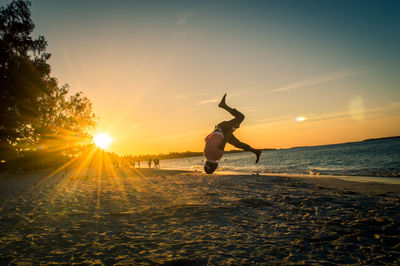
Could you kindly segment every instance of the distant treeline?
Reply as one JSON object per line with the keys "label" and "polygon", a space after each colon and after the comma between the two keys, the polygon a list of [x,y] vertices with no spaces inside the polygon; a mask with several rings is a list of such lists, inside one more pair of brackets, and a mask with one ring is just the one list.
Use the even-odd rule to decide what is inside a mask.
{"label": "distant treeline", "polygon": [[[158,154],[154,154],[134,155],[130,155],[120,156],[114,153],[108,153],[108,155],[112,158],[118,159],[119,160],[126,161],[145,162],[149,160],[149,159],[153,160],[156,159],[160,160],[171,159],[185,158],[190,157],[203,156],[203,152],[197,152],[188,151],[184,152],[172,152],[165,154],[164,153]],[[229,153],[227,154],[236,153],[241,153],[246,151],[240,150],[230,150],[228,151],[224,151],[224,153]],[[275,150],[273,149],[262,149],[265,150]]]}
{"label": "distant treeline", "polygon": [[[190,157],[203,156],[203,152],[197,152],[188,151],[184,152],[172,152],[165,154],[155,154],[135,155],[136,156],[131,155],[121,156],[121,158],[131,158],[137,161],[137,160],[144,161],[148,160],[150,158],[157,158],[161,160],[166,159],[170,159],[185,158]],[[239,150],[231,150],[229,151],[225,151],[225,153],[240,153],[244,151]]]}
{"label": "distant treeline", "polygon": [[371,141],[381,140],[394,139],[400,138],[400,136],[392,136],[390,137],[374,138],[363,140],[364,142]]}
{"label": "distant treeline", "polygon": [[[104,160],[114,167],[131,168],[152,168],[159,169],[160,165],[159,164],[160,160],[182,158],[199,156],[203,156],[203,152],[193,152],[189,151],[183,152],[171,152],[167,154],[155,154],[133,155],[129,155],[121,156],[113,152],[109,152],[101,151],[97,148],[96,154],[102,153],[103,158],[108,158]],[[240,153],[244,151],[239,150],[232,150],[230,151],[226,151],[226,153]],[[78,161],[83,161],[87,157],[87,153],[83,154],[81,159],[78,159]],[[92,165],[96,165],[96,161],[90,164]]]}

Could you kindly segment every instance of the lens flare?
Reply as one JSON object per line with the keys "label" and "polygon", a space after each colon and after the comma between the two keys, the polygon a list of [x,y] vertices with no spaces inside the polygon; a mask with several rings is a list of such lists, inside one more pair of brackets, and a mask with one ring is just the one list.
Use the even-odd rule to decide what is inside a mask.
{"label": "lens flare", "polygon": [[297,117],[295,118],[295,122],[302,122],[306,120],[306,117],[302,116]]}
{"label": "lens flare", "polygon": [[107,148],[112,141],[112,140],[107,134],[103,133],[98,133],[100,134],[95,135],[93,139],[93,141],[99,148],[103,149]]}

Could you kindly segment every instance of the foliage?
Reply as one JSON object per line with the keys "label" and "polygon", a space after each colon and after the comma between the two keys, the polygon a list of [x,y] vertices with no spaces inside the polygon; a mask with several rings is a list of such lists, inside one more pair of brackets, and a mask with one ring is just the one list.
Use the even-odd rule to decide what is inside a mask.
{"label": "foliage", "polygon": [[44,52],[47,44],[42,35],[35,39],[30,36],[34,28],[34,25],[30,18],[29,2],[19,1],[14,1],[5,8],[1,8],[0,13],[0,152],[4,154],[14,151],[19,140],[26,140],[32,137],[31,121],[38,118],[39,114],[38,109],[38,98],[45,93],[46,84],[50,71],[50,67],[45,61],[51,56]]}
{"label": "foliage", "polygon": [[68,97],[68,84],[58,88],[54,82],[54,86],[50,92],[39,99],[40,105],[39,104],[40,115],[38,120],[34,121],[35,136],[37,136],[36,146],[41,149],[52,150],[56,149],[67,155],[71,155],[79,153],[80,151],[90,138],[89,130],[95,126],[95,117],[90,100],[80,92]]}
{"label": "foliage", "polygon": [[47,62],[51,55],[46,52],[47,43],[42,35],[36,38],[31,37],[34,27],[30,14],[30,1],[15,0],[0,9],[0,159],[7,161],[25,154],[31,154],[36,151],[41,154],[46,151],[55,154],[70,154],[79,152],[79,148],[89,136],[89,131],[95,124],[95,116],[93,112],[91,102],[80,92],[68,97],[68,85],[59,86],[56,79],[50,76],[50,66]]}

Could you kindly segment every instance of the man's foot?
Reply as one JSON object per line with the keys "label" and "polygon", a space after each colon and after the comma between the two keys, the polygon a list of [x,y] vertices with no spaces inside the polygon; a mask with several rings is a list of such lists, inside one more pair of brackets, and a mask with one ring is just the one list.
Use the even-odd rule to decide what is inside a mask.
{"label": "man's foot", "polygon": [[258,163],[260,156],[262,152],[261,150],[257,150],[255,151],[256,157],[256,163]]}
{"label": "man's foot", "polygon": [[223,108],[225,108],[227,105],[225,101],[226,95],[227,95],[226,92],[218,105],[218,107]]}

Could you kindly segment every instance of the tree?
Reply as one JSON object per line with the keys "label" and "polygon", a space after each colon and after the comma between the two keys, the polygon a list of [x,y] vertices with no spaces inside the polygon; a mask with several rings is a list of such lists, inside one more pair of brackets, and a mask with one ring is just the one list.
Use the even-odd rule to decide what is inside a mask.
{"label": "tree", "polygon": [[91,137],[90,130],[95,127],[96,117],[93,111],[92,105],[89,99],[80,92],[68,97],[69,86],[65,85],[59,88],[54,78],[49,81],[52,88],[49,93],[40,98],[39,113],[40,114],[38,120],[34,121],[33,126],[36,146],[41,148],[58,151],[68,155],[73,155],[78,153]]}
{"label": "tree", "polygon": [[34,28],[34,25],[30,17],[30,2],[26,1],[18,0],[12,2],[5,8],[0,8],[0,154],[9,154],[16,150],[16,146],[19,140],[30,138],[31,131],[30,122],[38,117],[38,98],[42,95],[46,93],[46,85],[50,72],[50,67],[46,62],[50,56],[45,50],[47,43],[41,35],[36,39],[32,39],[31,34]]}
{"label": "tree", "polygon": [[55,78],[50,76],[50,66],[47,62],[51,55],[46,52],[47,43],[42,35],[35,39],[31,37],[34,27],[30,15],[30,1],[14,0],[8,6],[0,8],[0,160],[7,160],[26,151],[42,150],[46,148],[53,151],[74,152],[76,145],[80,144],[89,137],[89,131],[95,124],[95,116],[93,112],[91,102],[80,92],[68,97],[69,85],[59,86]]}

